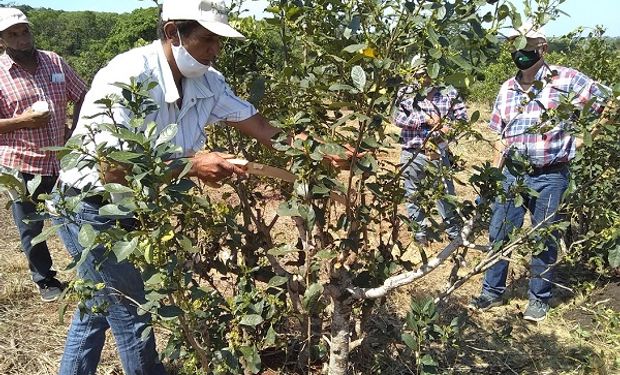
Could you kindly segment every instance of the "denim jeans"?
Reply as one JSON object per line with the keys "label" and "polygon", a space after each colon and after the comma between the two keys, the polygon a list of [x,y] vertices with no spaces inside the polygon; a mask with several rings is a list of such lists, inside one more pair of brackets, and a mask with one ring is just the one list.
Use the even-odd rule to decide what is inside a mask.
{"label": "denim jeans", "polygon": [[[514,200],[510,199],[506,203],[495,202],[489,230],[489,238],[491,243],[503,242],[514,229],[522,227],[526,209],[530,212],[532,225],[535,226],[543,222],[540,227],[545,227],[561,220],[561,215],[557,211],[569,181],[569,170],[566,168],[561,170],[532,176],[524,175],[524,182],[530,188],[539,193],[538,197],[525,197],[524,204],[519,207],[515,207]],[[553,266],[557,259],[557,245],[553,239],[547,239],[545,243],[546,250],[532,257],[530,268],[529,298],[545,302],[552,296]],[[508,260],[502,260],[486,271],[483,283],[482,293],[495,297],[501,296],[506,288],[506,282],[509,264]],[[507,178],[504,182],[504,190],[507,191],[511,185],[515,184],[516,178],[505,169],[503,175]],[[555,232],[555,236],[558,240],[559,234]]]}
{"label": "denim jeans", "polygon": [[[43,231],[44,220],[34,220],[27,223],[23,221],[37,212],[35,204],[28,202],[13,201],[11,205],[12,215],[20,236],[21,245],[28,261],[29,267],[33,281],[37,283],[54,278],[56,273],[52,268],[52,259],[46,242],[41,242],[33,246],[30,242]],[[42,176],[41,182],[31,198],[36,201],[39,194],[49,194],[53,189],[56,182],[57,176]],[[22,179],[25,184],[34,178],[34,174],[20,173]]]}
{"label": "denim jeans", "polygon": [[[105,283],[106,288],[98,295],[87,303],[88,307],[105,302],[110,304],[105,315],[101,314],[85,314],[81,320],[79,310],[75,310],[69,330],[59,371],[60,375],[87,375],[95,374],[105,340],[106,331],[111,327],[125,374],[137,375],[154,375],[165,374],[165,369],[159,360],[152,331],[142,340],[142,331],[150,325],[150,314],[138,314],[137,306],[129,298],[141,303],[145,301],[144,283],[138,270],[128,261],[117,262],[113,256],[106,256],[103,246],[98,246],[90,251],[86,259],[77,267],[77,273],[80,278],[100,283]],[[59,234],[71,256],[78,260],[83,250],[77,239],[82,225],[88,223],[96,230],[100,231],[115,225],[115,220],[99,216],[99,205],[82,202],[76,214],[63,214],[55,219],[55,224],[64,224],[59,230]],[[126,227],[132,225],[133,219],[120,221]]]}
{"label": "denim jeans", "polygon": [[[437,160],[430,160],[421,152],[417,153],[411,150],[403,149],[401,153],[401,165],[408,163],[415,155],[415,159],[408,165],[403,174],[403,178],[405,190],[405,195],[407,199],[407,210],[409,218],[418,224],[418,229],[414,236],[417,241],[424,241],[427,237],[427,231],[429,224],[423,209],[417,205],[415,200],[410,198],[418,190],[420,182],[425,178],[427,168],[432,165],[439,170],[443,168],[449,168],[450,162],[446,152],[442,152],[441,158]],[[446,227],[446,232],[451,239],[457,237],[460,231],[460,221],[453,206],[448,202],[444,200],[438,200],[436,203],[438,211],[444,222]],[[437,184],[441,183],[445,185],[446,193],[452,195],[456,194],[452,179],[442,178]]]}

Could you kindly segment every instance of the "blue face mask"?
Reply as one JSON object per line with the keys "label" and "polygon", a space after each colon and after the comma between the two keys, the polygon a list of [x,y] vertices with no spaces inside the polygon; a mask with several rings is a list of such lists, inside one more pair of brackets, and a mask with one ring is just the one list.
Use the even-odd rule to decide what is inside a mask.
{"label": "blue face mask", "polygon": [[532,51],[518,50],[511,53],[513,61],[519,70],[523,71],[529,69],[541,59],[541,55],[537,48],[537,50]]}

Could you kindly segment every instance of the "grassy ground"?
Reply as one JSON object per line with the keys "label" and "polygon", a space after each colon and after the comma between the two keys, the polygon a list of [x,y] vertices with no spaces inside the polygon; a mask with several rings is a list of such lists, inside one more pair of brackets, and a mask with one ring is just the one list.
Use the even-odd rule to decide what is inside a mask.
{"label": "grassy ground", "polygon": [[[540,324],[527,323],[519,317],[527,302],[527,270],[520,262],[513,267],[509,276],[510,292],[506,305],[488,312],[472,314],[465,307],[469,299],[479,291],[480,277],[475,278],[451,296],[449,301],[440,307],[441,321],[448,322],[457,315],[465,319],[464,330],[457,351],[438,351],[442,374],[619,374],[620,368],[620,282],[616,280],[597,280],[566,267],[560,268],[559,283],[573,289],[571,291],[558,287],[549,318]],[[44,303],[40,301],[35,285],[30,281],[25,257],[20,252],[19,240],[8,210],[0,209],[0,319],[0,375],[40,375],[57,373],[72,308],[67,309],[64,324],[59,321],[59,303]],[[432,295],[441,289],[449,267],[444,265],[434,273],[415,284],[391,295],[370,322],[377,327],[385,327],[402,319],[412,298]],[[492,150],[487,142],[466,140],[453,149],[458,154],[467,158],[467,168],[458,175],[465,182],[473,165],[490,160]],[[98,374],[122,374],[112,337],[107,340]],[[70,259],[56,237],[50,244],[55,264],[62,280],[71,280],[73,272],[63,272]],[[409,374],[405,363],[385,363],[383,374]],[[361,363],[369,359],[354,353],[360,361],[355,365],[358,374],[371,374]],[[458,194],[471,197],[474,193],[457,185]],[[468,264],[475,265],[477,255],[470,252]],[[373,356],[388,348],[378,346]],[[395,151],[388,156],[396,160],[399,152]],[[480,118],[488,118],[488,110],[477,108],[486,112]],[[435,244],[432,249],[438,250],[443,244]],[[5,206],[6,199],[0,198],[0,205]],[[484,132],[484,125],[481,121],[479,128]]]}

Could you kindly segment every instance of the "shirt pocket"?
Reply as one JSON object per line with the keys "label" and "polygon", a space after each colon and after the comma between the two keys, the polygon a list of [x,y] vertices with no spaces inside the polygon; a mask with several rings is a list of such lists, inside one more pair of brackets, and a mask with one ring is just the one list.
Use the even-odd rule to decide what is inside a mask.
{"label": "shirt pocket", "polygon": [[66,82],[50,82],[48,86],[48,99],[54,102],[64,102],[66,97]]}

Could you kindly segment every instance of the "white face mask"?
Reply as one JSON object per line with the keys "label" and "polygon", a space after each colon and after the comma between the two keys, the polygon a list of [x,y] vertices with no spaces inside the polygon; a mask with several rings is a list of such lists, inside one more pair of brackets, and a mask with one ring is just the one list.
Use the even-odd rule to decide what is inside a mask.
{"label": "white face mask", "polygon": [[207,73],[207,72],[210,67],[211,66],[202,64],[193,57],[186,49],[182,44],[180,35],[177,29],[177,33],[179,38],[179,46],[171,45],[172,53],[178,68],[182,75],[187,78],[194,78],[199,77]]}

